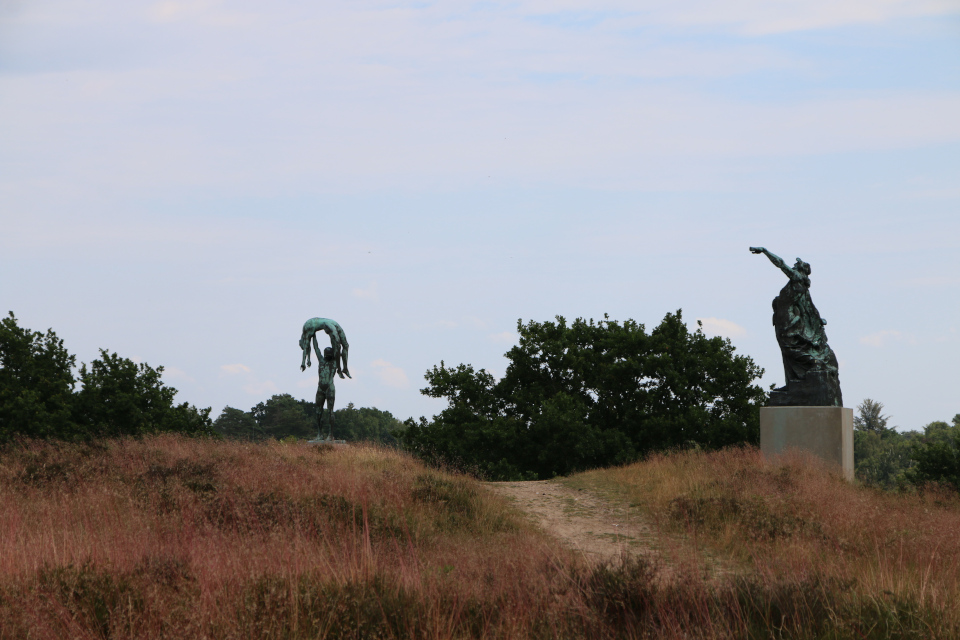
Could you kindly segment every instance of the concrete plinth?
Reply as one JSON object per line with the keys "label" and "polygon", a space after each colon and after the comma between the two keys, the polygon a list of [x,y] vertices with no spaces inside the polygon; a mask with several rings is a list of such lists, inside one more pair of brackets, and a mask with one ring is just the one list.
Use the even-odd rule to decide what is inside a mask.
{"label": "concrete plinth", "polygon": [[846,479],[852,481],[854,476],[853,437],[853,412],[851,408],[820,406],[778,406],[760,408],[760,432],[761,450],[765,456],[774,456],[783,453],[788,449],[794,448],[808,451],[828,462],[838,466]]}

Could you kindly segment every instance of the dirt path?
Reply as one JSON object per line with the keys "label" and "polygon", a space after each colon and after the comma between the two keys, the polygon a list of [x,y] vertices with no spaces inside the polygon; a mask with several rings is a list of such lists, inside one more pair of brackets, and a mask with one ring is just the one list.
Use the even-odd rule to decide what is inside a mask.
{"label": "dirt path", "polygon": [[492,490],[514,501],[515,506],[527,514],[543,529],[594,561],[612,561],[624,554],[657,556],[657,535],[652,527],[635,514],[630,514],[622,507],[588,491],[573,489],[552,481],[528,481],[524,482],[494,482],[484,483]]}

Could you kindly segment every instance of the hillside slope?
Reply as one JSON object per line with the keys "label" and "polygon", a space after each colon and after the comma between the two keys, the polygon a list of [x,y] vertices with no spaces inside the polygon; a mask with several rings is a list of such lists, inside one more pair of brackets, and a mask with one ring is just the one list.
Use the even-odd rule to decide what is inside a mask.
{"label": "hillside slope", "polygon": [[[613,563],[596,563],[540,531],[503,499],[472,479],[429,469],[407,455],[372,447],[317,448],[302,444],[253,444],[164,436],[77,445],[25,441],[0,451],[0,638],[529,638],[956,637],[958,505],[948,494],[892,498],[841,484],[805,459],[774,468],[750,450],[664,456],[633,466],[583,474],[560,481],[593,496],[578,507],[587,513],[604,499],[644,513],[655,535],[679,542],[659,546],[662,559],[626,554]],[[706,571],[716,559],[736,568],[729,572]],[[854,535],[881,522],[890,523],[870,535]]]}

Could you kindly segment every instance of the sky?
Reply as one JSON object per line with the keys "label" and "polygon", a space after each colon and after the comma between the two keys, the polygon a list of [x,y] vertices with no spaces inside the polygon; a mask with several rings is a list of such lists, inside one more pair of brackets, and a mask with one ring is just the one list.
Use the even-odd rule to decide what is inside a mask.
{"label": "sky", "polygon": [[165,369],[164,381],[180,390],[177,399],[219,412],[227,405],[245,410],[279,392],[313,399],[317,367],[301,372],[298,342],[303,321],[316,316],[336,319],[347,333],[352,379],[337,380],[337,405],[376,406],[401,418],[436,415],[446,402],[420,395],[425,371],[438,364],[468,363],[502,376],[519,321],[585,318],[635,319],[650,329],[679,308],[691,326],[725,337],[764,368],[763,387],[785,382],[769,306],[787,278],[749,246],[763,246],[791,262],[799,256],[811,264],[812,293],[839,361],[844,404],[852,408],[868,397],[883,403],[891,426],[912,430],[960,411],[960,0],[598,0],[259,2],[239,1],[0,0],[0,313],[14,311],[22,327],[55,331],[78,361],[89,362],[103,349]]}

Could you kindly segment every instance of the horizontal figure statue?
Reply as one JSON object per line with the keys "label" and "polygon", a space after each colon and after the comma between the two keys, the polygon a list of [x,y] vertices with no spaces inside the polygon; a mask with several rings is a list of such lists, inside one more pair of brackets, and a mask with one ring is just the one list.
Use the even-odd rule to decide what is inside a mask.
{"label": "horizontal figure statue", "polygon": [[826,321],[821,317],[810,296],[810,265],[798,258],[793,266],[789,266],[779,257],[760,247],[750,247],[751,253],[764,255],[788,277],[788,282],[773,301],[773,323],[777,340],[781,350],[786,380],[785,386],[771,392],[769,406],[842,406],[842,397],[840,389],[837,358],[828,344],[825,329]]}
{"label": "horizontal figure statue", "polygon": [[329,421],[328,439],[333,441],[335,393],[335,372],[338,368],[334,348],[326,347],[323,352],[323,357],[318,359],[319,382],[315,401],[318,432],[317,440],[320,440],[323,429],[323,422],[324,404],[326,404]]}
{"label": "horizontal figure statue", "polygon": [[336,365],[336,372],[342,378],[351,376],[348,369],[348,344],[344,331],[336,321],[324,318],[311,318],[303,324],[302,334],[299,342],[302,352],[301,371],[310,366],[310,349],[311,341],[316,354],[319,366],[322,362],[323,357],[316,339],[316,335],[320,330],[329,335]]}

